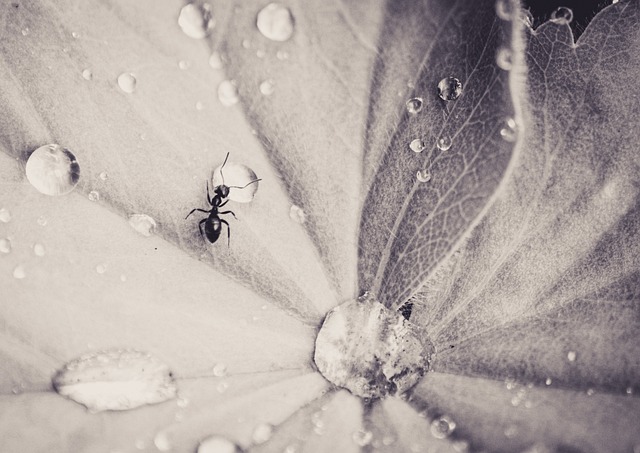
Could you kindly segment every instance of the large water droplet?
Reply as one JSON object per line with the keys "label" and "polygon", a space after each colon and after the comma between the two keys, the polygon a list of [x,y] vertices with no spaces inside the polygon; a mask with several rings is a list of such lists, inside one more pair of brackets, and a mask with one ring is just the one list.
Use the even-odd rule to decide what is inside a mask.
{"label": "large water droplet", "polygon": [[13,277],[17,279],[23,279],[27,276],[26,275],[25,269],[23,265],[19,265],[15,267],[13,271]]}
{"label": "large water droplet", "polygon": [[501,136],[505,141],[512,142],[516,141],[517,137],[517,124],[514,118],[508,118],[505,120],[505,124],[503,128],[501,128],[500,133]]}
{"label": "large water droplet", "polygon": [[10,239],[6,238],[2,238],[1,240],[0,238],[0,253],[6,254],[10,253],[12,249],[12,245]]}
{"label": "large water droplet", "polygon": [[424,141],[421,139],[415,139],[410,142],[409,147],[414,152],[418,153],[422,152],[425,148],[426,147]]}
{"label": "large water droplet", "polygon": [[74,155],[67,149],[55,144],[40,146],[30,155],[26,165],[26,175],[31,185],[44,194],[53,196],[66,194],[73,190],[78,182],[80,175],[80,168]]}
{"label": "large water droplet", "polygon": [[574,362],[576,360],[577,356],[576,352],[574,351],[569,351],[567,354],[567,358],[570,362]]}
{"label": "large water droplet", "polygon": [[95,191],[90,191],[88,195],[88,198],[89,200],[94,202],[99,201],[100,197],[100,196],[99,192]]}
{"label": "large water droplet", "polygon": [[261,444],[267,442],[271,438],[273,431],[273,426],[267,423],[262,423],[256,426],[252,434],[252,441],[256,444]]}
{"label": "large water droplet", "polygon": [[220,101],[223,105],[228,107],[234,105],[238,103],[239,99],[236,86],[232,81],[228,80],[224,80],[219,84],[218,89],[218,97]]}
{"label": "large water droplet", "polygon": [[137,232],[146,237],[149,237],[155,233],[157,225],[153,218],[145,214],[134,214],[129,217],[129,223],[133,228]]}
{"label": "large water droplet", "polygon": [[513,17],[513,8],[511,2],[508,0],[497,0],[495,4],[495,8],[497,16],[501,19],[506,21],[510,21]]}
{"label": "large water droplet", "polygon": [[431,176],[430,172],[426,169],[423,169],[416,172],[416,178],[421,182],[425,183],[430,181],[431,180]]}
{"label": "large water droplet", "polygon": [[462,84],[457,78],[453,77],[445,77],[438,83],[437,88],[438,96],[442,99],[446,101],[450,101],[458,98],[462,92]]}
{"label": "large water droplet", "polygon": [[123,92],[128,93],[132,93],[135,91],[137,82],[136,77],[131,73],[123,73],[118,76],[117,81],[118,86]]}
{"label": "large water droplet", "polygon": [[513,60],[513,54],[511,49],[507,47],[502,47],[497,51],[496,58],[496,62],[499,67],[504,70],[508,71],[512,69],[513,63],[512,58]]}
{"label": "large water droplet", "polygon": [[260,84],[259,89],[262,94],[266,96],[273,94],[275,88],[273,80],[268,79],[264,81]]}
{"label": "large water droplet", "polygon": [[456,427],[456,423],[449,417],[445,415],[433,420],[430,426],[431,433],[435,438],[442,439],[449,437]]}
{"label": "large water droplet", "polygon": [[292,205],[290,209],[289,215],[291,219],[297,223],[302,224],[306,221],[306,217],[305,213],[303,209],[295,205]]}
{"label": "large water droplet", "polygon": [[238,446],[229,440],[225,438],[217,436],[212,436],[207,438],[201,442],[198,448],[197,453],[240,453],[240,450]]}
{"label": "large water droplet", "polygon": [[46,252],[45,249],[44,245],[39,243],[35,243],[33,247],[34,254],[39,257],[40,257],[44,256]]}
{"label": "large water droplet", "polygon": [[411,114],[415,114],[419,113],[422,109],[424,103],[422,98],[418,97],[414,98],[411,98],[406,102],[406,106],[407,112]]}
{"label": "large water droplet", "polygon": [[161,431],[157,433],[154,437],[154,444],[159,451],[168,451],[172,449],[171,443],[168,436],[166,432]]}
{"label": "large water droplet", "polygon": [[251,182],[258,179],[254,171],[243,164],[227,161],[221,173],[221,166],[219,166],[213,171],[212,183],[214,187],[224,184],[230,187],[228,198],[233,201],[244,203],[252,201],[259,187],[259,182]]}
{"label": "large water droplet", "polygon": [[215,21],[212,14],[210,5],[205,3],[199,4],[189,3],[181,9],[178,19],[178,23],[183,32],[188,36],[194,39],[201,39],[209,35],[215,26]]}
{"label": "large water droplet", "polygon": [[82,72],[82,78],[88,81],[92,80],[93,76],[92,71],[89,69],[84,69]]}
{"label": "large water droplet", "polygon": [[11,219],[12,217],[10,211],[5,208],[0,208],[0,222],[4,223],[8,223]]}
{"label": "large water droplet", "polygon": [[294,29],[294,23],[293,18],[289,9],[280,3],[270,3],[261,10],[257,15],[256,24],[258,29],[262,35],[271,40],[282,42],[287,40],[292,36]]}
{"label": "large water droplet", "polygon": [[569,8],[561,6],[551,13],[550,20],[554,23],[562,25],[567,25],[572,21],[573,17],[573,11]]}
{"label": "large water droplet", "polygon": [[358,430],[352,434],[352,439],[358,446],[363,447],[367,445],[371,442],[373,438],[373,434],[371,431],[363,430]]}
{"label": "large water droplet", "polygon": [[177,389],[170,370],[166,365],[147,353],[133,350],[110,350],[83,355],[79,358],[69,362],[52,378],[53,386],[59,394],[85,406],[94,412],[106,410],[126,410],[149,404],[160,403],[175,397]]}
{"label": "large water droplet", "polygon": [[221,69],[223,66],[223,62],[219,52],[215,51],[210,55],[208,62],[209,62],[209,66],[214,69]]}
{"label": "large water droplet", "polygon": [[439,138],[436,144],[437,148],[442,151],[446,151],[450,149],[452,145],[452,139],[448,136],[444,136],[440,138]]}

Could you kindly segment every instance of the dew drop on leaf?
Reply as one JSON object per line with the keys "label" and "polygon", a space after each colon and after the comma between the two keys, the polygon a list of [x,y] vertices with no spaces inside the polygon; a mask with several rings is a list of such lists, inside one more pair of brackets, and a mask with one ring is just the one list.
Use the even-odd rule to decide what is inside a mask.
{"label": "dew drop on leaf", "polygon": [[184,60],[180,60],[178,63],[178,65],[179,69],[184,70],[188,69],[191,67],[191,63],[188,61]]}
{"label": "dew drop on leaf", "polygon": [[217,363],[213,368],[213,375],[217,377],[222,377],[226,376],[227,370],[227,369],[226,365],[222,363]]}
{"label": "dew drop on leaf", "polygon": [[217,436],[211,436],[202,441],[197,449],[197,453],[240,453],[240,449],[236,444],[225,438]]}
{"label": "dew drop on leaf", "polygon": [[153,441],[155,446],[158,450],[163,452],[171,450],[172,447],[168,436],[166,432],[160,431],[154,437]]}
{"label": "dew drop on leaf", "polygon": [[30,32],[29,28],[28,27],[21,30],[21,33],[23,36],[27,36]]}
{"label": "dew drop on leaf", "polygon": [[108,175],[106,171],[105,173],[104,171],[99,174],[99,178],[103,181],[106,181],[108,179]]}
{"label": "dew drop on leaf", "polygon": [[163,402],[175,397],[177,389],[169,367],[149,354],[140,351],[115,349],[87,354],[69,362],[56,373],[52,380],[54,388],[59,394],[87,407],[94,412],[109,410],[128,410],[145,405]]}
{"label": "dew drop on leaf", "polygon": [[449,417],[444,415],[435,419],[431,422],[430,429],[431,433],[435,438],[442,439],[449,437],[456,428],[456,423]]}
{"label": "dew drop on leaf", "polygon": [[224,393],[228,388],[229,384],[226,382],[221,382],[216,386],[216,390],[219,392],[217,393]]}
{"label": "dew drop on leaf", "polygon": [[262,94],[266,96],[273,94],[274,90],[274,81],[269,79],[264,81],[260,84],[259,89],[261,93]]}
{"label": "dew drop on leaf", "polygon": [[117,79],[117,83],[120,89],[124,92],[129,94],[134,92],[136,88],[137,82],[136,77],[131,73],[121,73]]}
{"label": "dew drop on leaf", "polygon": [[286,41],[291,38],[294,31],[294,25],[293,18],[289,9],[280,3],[271,3],[266,6],[257,14],[256,25],[261,34],[268,39],[280,42]]}
{"label": "dew drop on leaf", "polygon": [[151,217],[145,214],[134,214],[129,217],[128,221],[131,227],[137,232],[146,237],[150,237],[151,235],[155,234],[157,226],[156,221]]}
{"label": "dew drop on leaf", "polygon": [[183,7],[180,11],[178,19],[178,24],[184,33],[191,38],[196,39],[202,39],[209,35],[215,26],[215,21],[212,14],[210,5],[204,3],[200,4],[190,3]]}
{"label": "dew drop on leaf", "polygon": [[452,145],[452,139],[448,136],[444,136],[440,138],[439,138],[436,145],[438,149],[442,151],[446,151],[450,149]]}
{"label": "dew drop on leaf", "polygon": [[37,220],[38,225],[45,227],[48,223],[48,218],[44,216],[39,216]]}
{"label": "dew drop on leaf", "polygon": [[290,57],[289,56],[288,52],[282,50],[278,50],[276,54],[277,59],[280,60],[286,60]]}
{"label": "dew drop on leaf", "polygon": [[78,182],[80,175],[80,167],[74,155],[67,149],[55,144],[40,146],[29,157],[25,169],[27,178],[33,187],[43,194],[54,196],[63,195],[72,191]]}
{"label": "dew drop on leaf", "polygon": [[569,351],[567,354],[567,358],[570,362],[574,362],[576,359],[577,355],[575,351]]}
{"label": "dew drop on leaf", "polygon": [[221,69],[223,66],[223,62],[219,52],[215,51],[210,55],[208,62],[210,67],[214,69]]}
{"label": "dew drop on leaf", "polygon": [[0,208],[0,222],[4,223],[8,223],[11,219],[12,217],[10,211],[5,208]]}
{"label": "dew drop on leaf", "polygon": [[256,444],[261,444],[267,442],[271,438],[273,431],[273,426],[267,423],[262,423],[257,425],[254,430],[252,434],[252,441]]}
{"label": "dew drop on leaf", "polygon": [[462,84],[457,78],[453,77],[445,77],[438,83],[437,88],[438,96],[442,99],[446,101],[456,100],[462,92]]}
{"label": "dew drop on leaf", "polygon": [[99,193],[96,191],[90,191],[88,195],[88,198],[89,200],[94,202],[99,201],[100,197]]}
{"label": "dew drop on leaf", "polygon": [[499,67],[504,70],[508,71],[512,69],[513,63],[512,59],[513,55],[511,49],[507,47],[502,47],[498,49],[496,56],[496,62]]}
{"label": "dew drop on leaf", "polygon": [[367,445],[371,442],[373,438],[373,434],[371,431],[363,430],[358,430],[352,434],[352,439],[358,446],[363,447]]}
{"label": "dew drop on leaf", "polygon": [[561,25],[568,25],[573,19],[573,11],[569,8],[561,6],[556,9],[556,10],[552,12],[550,18],[551,22]]}
{"label": "dew drop on leaf", "polygon": [[1,239],[0,240],[0,253],[6,254],[10,253],[12,249],[12,245],[10,240],[7,238],[3,238]]}
{"label": "dew drop on leaf", "polygon": [[507,21],[512,20],[513,16],[513,10],[511,2],[508,0],[497,0],[495,4],[495,8],[497,16],[501,19]]}
{"label": "dew drop on leaf", "polygon": [[267,53],[263,50],[257,50],[256,52],[256,56],[259,58],[264,58],[266,54]]}
{"label": "dew drop on leaf", "polygon": [[45,249],[44,245],[40,243],[36,243],[33,247],[34,254],[39,257],[41,257],[45,255]]}
{"label": "dew drop on leaf", "polygon": [[96,272],[99,274],[103,274],[106,272],[107,268],[108,267],[104,264],[100,264],[96,266]]}
{"label": "dew drop on leaf", "polygon": [[88,81],[92,80],[93,76],[93,74],[91,70],[89,69],[84,69],[82,72],[82,78]]}
{"label": "dew drop on leaf", "polygon": [[297,223],[302,224],[305,222],[306,216],[303,209],[295,205],[292,205],[290,209],[289,216],[293,221]]}
{"label": "dew drop on leaf", "polygon": [[633,388],[631,387],[627,387],[625,391],[627,395],[632,395],[633,393]]}
{"label": "dew drop on leaf", "polygon": [[27,276],[26,275],[25,269],[23,265],[19,265],[15,267],[13,271],[13,277],[17,279],[23,279]]}
{"label": "dew drop on leaf", "polygon": [[507,118],[503,127],[501,128],[500,133],[501,137],[506,141],[510,142],[514,142],[517,138],[517,124],[514,118]]}
{"label": "dew drop on leaf", "polygon": [[236,87],[232,81],[228,80],[224,80],[219,84],[217,92],[218,94],[218,98],[222,105],[229,107],[234,105],[238,103],[239,99]]}
{"label": "dew drop on leaf", "polygon": [[242,47],[245,49],[249,49],[251,48],[251,44],[250,40],[246,39],[245,38],[242,42]]}
{"label": "dew drop on leaf", "polygon": [[418,170],[416,174],[416,177],[418,181],[425,183],[430,181],[431,180],[431,176],[430,172],[426,169],[422,169],[424,170]]}
{"label": "dew drop on leaf", "polygon": [[413,98],[409,99],[406,103],[406,106],[407,112],[411,114],[415,114],[419,113],[422,109],[424,104],[422,98],[416,97],[417,98]]}
{"label": "dew drop on leaf", "polygon": [[409,147],[410,149],[416,153],[418,153],[422,152],[425,148],[425,144],[423,140],[419,139],[415,139],[410,142]]}
{"label": "dew drop on leaf", "polygon": [[252,201],[259,187],[260,182],[253,182],[258,178],[254,171],[245,165],[238,163],[227,161],[221,174],[221,165],[214,170],[212,180],[213,188],[224,183],[230,188],[228,199],[237,202],[246,203]]}
{"label": "dew drop on leaf", "polygon": [[552,384],[552,380],[551,378],[547,378],[545,381],[545,385],[548,386],[550,386]]}

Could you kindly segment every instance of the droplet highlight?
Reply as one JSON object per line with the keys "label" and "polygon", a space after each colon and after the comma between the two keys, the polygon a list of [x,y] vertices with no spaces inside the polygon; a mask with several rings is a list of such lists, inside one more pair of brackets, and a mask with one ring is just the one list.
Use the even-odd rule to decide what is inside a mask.
{"label": "droplet highlight", "polygon": [[178,24],[184,33],[191,38],[196,39],[202,39],[209,35],[215,26],[215,20],[212,14],[211,7],[206,3],[199,4],[189,3],[183,7],[180,11],[178,19]]}
{"label": "droplet highlight", "polygon": [[410,142],[409,147],[410,149],[416,153],[420,153],[424,150],[426,146],[423,140],[419,139],[415,139]]}
{"label": "droplet highlight", "polygon": [[27,178],[33,187],[43,194],[53,196],[63,195],[72,191],[78,183],[80,175],[80,168],[75,156],[67,149],[55,144],[49,144],[37,148],[29,157],[25,169]]}
{"label": "droplet highlight", "polygon": [[128,221],[130,226],[137,232],[143,236],[148,237],[152,236],[156,231],[157,225],[155,220],[151,217],[145,214],[134,214],[129,217]]}
{"label": "droplet highlight", "polygon": [[302,224],[306,221],[306,216],[304,210],[298,206],[294,205],[292,205],[290,209],[289,215],[290,219],[297,223]]}
{"label": "droplet highlight", "polygon": [[99,201],[100,197],[100,196],[99,192],[95,191],[90,191],[88,195],[88,199],[93,202],[95,202]]}
{"label": "droplet highlight", "polygon": [[569,362],[575,362],[577,355],[575,351],[569,351],[567,354],[567,358]]}
{"label": "droplet highlight", "polygon": [[415,97],[417,98],[412,98],[407,101],[406,104],[406,109],[409,114],[413,114],[414,115],[422,111],[424,103],[423,99],[419,97]]}
{"label": "droplet highlight", "polygon": [[[252,201],[259,187],[260,182],[255,182],[258,178],[255,172],[250,168],[245,165],[239,163],[227,161],[222,171],[224,176],[224,184],[230,188],[228,199],[238,202],[247,203]],[[212,187],[220,186],[223,182],[220,165],[214,170],[212,178]]]}
{"label": "droplet highlight", "polygon": [[573,12],[570,8],[561,6],[551,13],[550,17],[550,21],[556,24],[563,25],[568,25],[573,19]]}
{"label": "droplet highlight", "polygon": [[211,436],[202,441],[197,449],[197,453],[240,453],[240,449],[236,444],[225,438],[217,436]]}
{"label": "droplet highlight", "polygon": [[511,49],[506,47],[502,47],[498,49],[496,56],[496,62],[499,67],[504,70],[507,71],[511,70],[513,66],[513,54]]}
{"label": "droplet highlight", "polygon": [[452,144],[452,139],[448,136],[444,136],[440,138],[439,138],[436,144],[437,148],[442,151],[447,151],[451,148]]}
{"label": "droplet highlight", "polygon": [[257,14],[256,23],[258,29],[263,36],[273,41],[284,42],[291,38],[294,31],[294,22],[293,17],[289,9],[280,3],[271,3],[266,6]]}
{"label": "droplet highlight", "polygon": [[456,427],[456,423],[449,417],[444,415],[433,420],[430,425],[430,429],[432,436],[438,439],[443,439],[448,437],[452,434]]}
{"label": "droplet highlight", "polygon": [[429,182],[431,179],[431,175],[427,169],[425,169],[417,171],[416,176],[417,180],[423,183]]}
{"label": "droplet highlight", "polygon": [[238,103],[239,99],[236,86],[232,81],[228,80],[224,80],[219,84],[217,92],[218,92],[218,98],[222,105],[229,107],[234,105]]}
{"label": "droplet highlight", "polygon": [[517,138],[517,124],[514,118],[507,118],[505,121],[505,125],[501,128],[500,133],[501,137],[506,141],[511,142],[515,142]]}
{"label": "droplet highlight", "polygon": [[137,80],[135,76],[131,73],[121,73],[117,79],[117,83],[120,89],[124,92],[130,94],[134,92],[137,84]]}
{"label": "droplet highlight", "polygon": [[449,101],[455,100],[461,95],[462,91],[462,84],[457,78],[453,77],[446,77],[439,82],[437,86],[437,91],[438,95],[442,100]]}

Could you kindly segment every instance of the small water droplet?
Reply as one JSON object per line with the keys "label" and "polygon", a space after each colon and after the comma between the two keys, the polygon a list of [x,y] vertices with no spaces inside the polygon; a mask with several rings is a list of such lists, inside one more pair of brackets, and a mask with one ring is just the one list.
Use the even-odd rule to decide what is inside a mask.
{"label": "small water droplet", "polygon": [[201,101],[197,101],[195,105],[195,109],[199,111],[202,111],[204,109],[204,105]]}
{"label": "small water droplet", "polygon": [[44,216],[39,216],[37,220],[38,225],[45,227],[48,223],[48,218]]}
{"label": "small water droplet", "polygon": [[264,58],[266,54],[266,52],[265,51],[260,49],[261,50],[257,50],[256,53],[257,58]]}
{"label": "small water droplet", "polygon": [[562,25],[568,25],[573,19],[573,12],[570,8],[561,6],[551,13],[550,20],[551,22]]}
{"label": "small water droplet", "polygon": [[90,191],[88,195],[88,198],[89,200],[94,202],[99,201],[100,197],[99,193],[96,191]]}
{"label": "small water droplet", "polygon": [[626,388],[626,391],[625,389],[627,395],[632,395],[633,393],[633,388],[630,386]]}
{"label": "small water droplet", "polygon": [[211,436],[202,441],[197,449],[197,453],[240,453],[240,450],[236,444],[225,438],[217,436]]}
{"label": "small water droplet", "polygon": [[107,268],[108,267],[104,264],[100,264],[96,266],[96,272],[99,274],[103,274],[106,272]]}
{"label": "small water droplet", "polygon": [[406,106],[407,112],[411,114],[415,114],[419,113],[422,109],[424,104],[423,99],[419,97],[415,97],[417,98],[413,98],[409,99],[406,103]]}
{"label": "small water droplet", "polygon": [[128,279],[127,278],[125,274],[121,274],[120,276],[120,280],[123,282],[124,282]]}
{"label": "small water droplet", "polygon": [[24,36],[26,36],[30,33],[30,29],[28,28],[29,27],[25,28],[21,30],[21,34]]}
{"label": "small water droplet", "polygon": [[266,6],[258,13],[256,21],[257,28],[263,36],[270,40],[282,42],[288,40],[292,36],[294,29],[294,23],[293,18],[289,9],[280,3],[271,3]]}
{"label": "small water droplet", "polygon": [[0,208],[0,222],[4,223],[8,223],[11,219],[12,217],[10,211],[5,208]]}
{"label": "small water droplet", "polygon": [[273,94],[274,90],[274,81],[269,79],[264,81],[260,84],[259,89],[262,94],[266,96]]}
{"label": "small water droplet", "polygon": [[120,89],[124,92],[129,94],[134,92],[136,88],[137,81],[135,76],[131,73],[121,73],[117,79],[117,83]]}
{"label": "small water droplet", "polygon": [[79,33],[74,31],[74,32],[71,33],[72,37],[75,39],[79,38],[80,36],[80,34]]}
{"label": "small water droplet", "polygon": [[456,423],[449,417],[445,415],[433,420],[431,423],[430,428],[431,433],[435,438],[442,439],[449,437],[456,428]]}
{"label": "small water droplet", "polygon": [[144,440],[140,439],[138,440],[136,440],[135,445],[136,448],[140,450],[144,449],[146,445],[146,443]]}
{"label": "small water droplet", "polygon": [[184,70],[186,70],[190,68],[191,67],[191,63],[188,61],[184,60],[180,60],[178,63],[178,65],[179,69]]}
{"label": "small water droplet", "polygon": [[615,4],[619,2],[619,0],[612,0],[612,4]]}
{"label": "small water droplet", "polygon": [[501,19],[506,21],[510,21],[513,17],[513,10],[511,2],[508,0],[497,0],[495,4],[495,8],[497,16]]}
{"label": "small water droplet", "polygon": [[277,59],[280,60],[287,60],[289,57],[289,53],[285,51],[281,50],[278,50],[276,54]]}
{"label": "small water droplet", "polygon": [[437,88],[438,96],[442,99],[446,101],[456,100],[462,92],[462,84],[457,78],[453,77],[445,77],[438,83]]}
{"label": "small water droplet", "polygon": [[166,432],[161,431],[156,434],[154,438],[154,444],[159,451],[168,451],[172,448],[171,443],[168,436]]}
{"label": "small water droplet", "polygon": [[371,442],[373,438],[373,434],[371,431],[363,430],[358,430],[352,434],[352,438],[356,445],[363,447],[367,445]]}
{"label": "small water droplet", "polygon": [[35,243],[37,244],[34,244],[33,249],[35,255],[41,257],[45,255],[45,246],[39,243]]}
{"label": "small water droplet", "polygon": [[53,196],[66,194],[74,189],[80,177],[80,168],[74,155],[67,149],[55,144],[40,146],[30,155],[25,168],[27,178],[32,185],[40,192],[44,194]]}
{"label": "small water droplet", "polygon": [[589,388],[586,393],[589,396],[593,396],[595,394],[595,390],[590,388]]}
{"label": "small water droplet", "polygon": [[297,223],[302,224],[305,222],[306,216],[303,209],[295,205],[292,205],[290,209],[289,215],[292,220]]}
{"label": "small water droplet", "polygon": [[547,378],[545,382],[545,385],[550,386],[552,384],[552,380],[551,378]]}
{"label": "small water droplet", "polygon": [[6,254],[10,253],[12,249],[12,245],[10,240],[7,238],[2,238],[4,239],[0,239],[0,253],[2,253]]}
{"label": "small water droplet", "polygon": [[271,438],[273,431],[273,426],[267,423],[262,423],[256,426],[252,434],[252,441],[256,444],[261,444],[267,442]]}
{"label": "small water droplet", "polygon": [[228,389],[229,385],[228,383],[223,381],[224,382],[220,382],[216,387],[217,392],[218,390],[218,393],[223,393]]}
{"label": "small water droplet", "polygon": [[517,124],[514,118],[508,118],[505,120],[505,124],[503,128],[501,128],[500,133],[501,136],[505,141],[512,142],[516,141],[517,137]]}
{"label": "small water droplet", "polygon": [[239,99],[236,86],[233,81],[227,80],[223,80],[218,87],[218,97],[222,105],[227,106],[227,107],[232,106],[238,103]]}
{"label": "small water droplet", "polygon": [[416,178],[421,182],[425,183],[430,181],[431,180],[431,176],[428,170],[424,169],[423,170],[419,170],[416,175]]}
{"label": "small water droplet", "polygon": [[27,276],[26,275],[25,269],[23,265],[19,265],[15,267],[13,271],[13,277],[17,279],[23,279]]}
{"label": "small water droplet", "polygon": [[510,48],[505,47],[501,47],[498,51],[496,55],[496,62],[499,67],[504,70],[507,71],[511,70],[513,65],[513,54]]}
{"label": "small water droplet", "polygon": [[382,443],[384,446],[388,446],[392,445],[395,441],[396,440],[394,437],[390,436],[384,436],[382,439]]}
{"label": "small water droplet", "polygon": [[88,81],[92,80],[93,76],[93,74],[91,70],[87,68],[82,71],[82,78]]}
{"label": "small water droplet", "polygon": [[250,40],[246,39],[245,38],[242,42],[242,47],[245,49],[249,49],[251,48],[251,44]]}
{"label": "small water droplet", "polygon": [[214,376],[219,377],[221,377],[226,376],[227,370],[227,369],[226,365],[222,363],[217,363],[213,368],[213,372]]}
{"label": "small water droplet", "polygon": [[575,351],[569,351],[567,354],[567,358],[570,362],[574,362],[575,361],[577,356]]}
{"label": "small water droplet", "polygon": [[419,139],[415,139],[410,142],[409,147],[410,149],[416,153],[420,153],[424,150],[426,146],[423,140]]}
{"label": "small water droplet", "polygon": [[298,453],[298,448],[297,446],[292,444],[293,445],[288,445],[285,449],[283,453]]}
{"label": "small water droplet", "polygon": [[[255,182],[258,178],[254,171],[245,165],[227,160],[224,170],[224,180],[225,184],[231,187],[228,196],[230,200],[243,203],[247,203],[252,201],[259,187],[259,182]],[[218,186],[222,184],[221,166],[219,166],[213,170],[212,187]]]}
{"label": "small water droplet", "polygon": [[209,35],[215,26],[215,20],[212,14],[210,5],[206,3],[198,4],[190,3],[181,8],[178,20],[178,24],[184,33],[191,38],[196,39],[202,39]]}
{"label": "small water droplet", "polygon": [[208,62],[209,62],[209,66],[214,69],[221,69],[223,66],[223,62],[219,52],[215,51],[210,56]]}
{"label": "small water droplet", "polygon": [[106,181],[108,179],[108,175],[106,171],[105,173],[104,171],[99,174],[99,178],[103,181]]}
{"label": "small water droplet", "polygon": [[504,429],[504,433],[505,437],[510,438],[512,438],[517,434],[518,430],[517,426],[515,425],[509,425]]}
{"label": "small water droplet", "polygon": [[145,214],[134,214],[129,217],[128,221],[131,227],[136,231],[145,237],[149,237],[156,232],[157,225],[155,220],[151,217]]}
{"label": "small water droplet", "polygon": [[452,145],[452,139],[448,136],[444,136],[440,138],[439,138],[436,145],[438,149],[442,151],[446,151],[450,149]]}

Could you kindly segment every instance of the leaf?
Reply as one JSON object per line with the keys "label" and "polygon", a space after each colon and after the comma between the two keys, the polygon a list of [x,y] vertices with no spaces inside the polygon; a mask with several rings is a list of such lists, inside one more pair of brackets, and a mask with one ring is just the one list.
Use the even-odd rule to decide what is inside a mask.
{"label": "leaf", "polygon": [[[400,107],[405,109],[399,118],[397,129],[392,129],[387,117],[372,107],[368,160],[372,166],[379,162],[363,208],[360,237],[359,283],[361,291],[372,290],[384,304],[398,308],[415,292],[438,263],[454,249],[456,244],[474,225],[490,203],[494,192],[507,172],[514,146],[499,135],[507,119],[515,114],[509,89],[509,73],[496,65],[496,48],[518,46],[517,35],[511,36],[517,21],[509,22],[496,18],[492,1],[481,4],[460,1],[452,5],[448,2],[431,2],[428,7],[417,2],[389,3],[386,26],[381,37],[382,52],[373,77],[376,85],[383,94],[374,106],[398,112]],[[439,98],[436,88],[441,79],[455,76],[463,85],[462,93],[458,99],[447,102]],[[404,104],[411,96],[424,99],[424,109],[414,116],[407,112]],[[402,88],[393,102],[389,99],[390,91],[395,97],[396,80],[416,86],[411,94]],[[422,139],[427,148],[418,155],[408,147],[414,139]],[[436,145],[440,138],[451,139],[451,148],[441,152]],[[416,179],[416,172],[426,170],[431,175],[428,183]],[[428,39],[420,39],[415,32],[424,28]],[[394,137],[389,141],[385,138],[388,134]]]}

